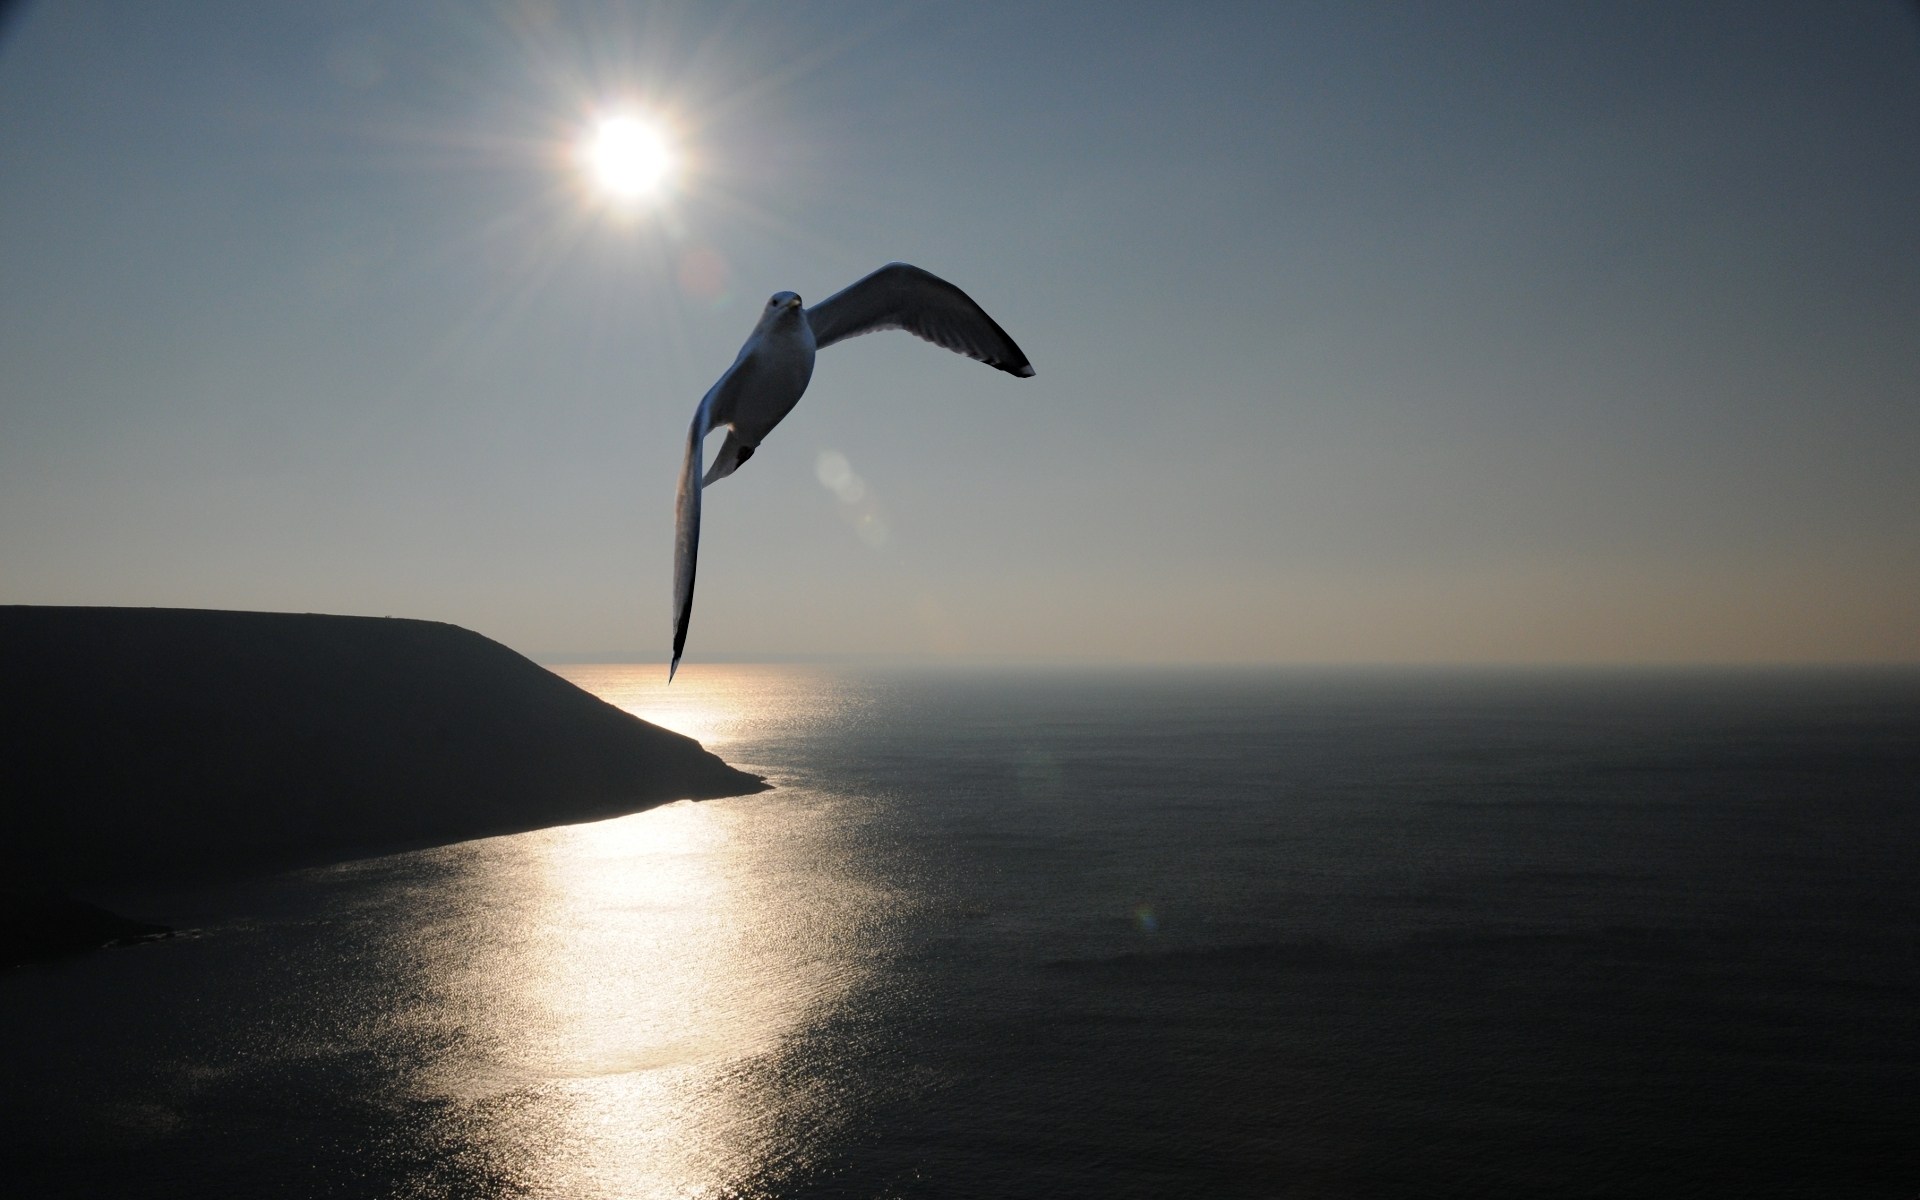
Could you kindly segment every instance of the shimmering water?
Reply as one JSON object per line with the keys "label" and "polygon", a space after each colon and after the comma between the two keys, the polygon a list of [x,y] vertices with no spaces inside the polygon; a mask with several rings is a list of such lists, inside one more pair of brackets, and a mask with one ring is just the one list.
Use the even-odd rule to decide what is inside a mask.
{"label": "shimmering water", "polygon": [[190,931],[176,940],[0,975],[0,1191],[19,1196],[938,1196],[1915,1195],[1920,1172],[1920,678],[1910,674],[865,673],[697,666],[663,690],[657,668],[564,668],[578,683],[772,778],[778,791],[191,892],[110,899]]}

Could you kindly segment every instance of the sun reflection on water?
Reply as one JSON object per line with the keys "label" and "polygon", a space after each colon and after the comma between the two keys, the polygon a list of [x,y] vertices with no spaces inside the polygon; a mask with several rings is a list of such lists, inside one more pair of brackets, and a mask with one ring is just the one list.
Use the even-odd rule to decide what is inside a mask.
{"label": "sun reflection on water", "polygon": [[745,737],[769,738],[827,716],[846,717],[847,698],[830,696],[820,674],[807,668],[701,664],[683,669],[669,687],[665,665],[601,664],[571,664],[551,667],[555,673],[636,717],[685,735],[718,752]]}
{"label": "sun reflection on water", "polygon": [[[435,1066],[414,1081],[422,1101],[448,1107],[449,1139],[461,1143],[503,1194],[580,1197],[724,1194],[768,1177],[770,1160],[800,1153],[777,1081],[783,1046],[842,1004],[860,979],[858,946],[884,905],[869,889],[834,868],[833,799],[792,787],[767,796],[673,805],[610,820],[470,843],[431,853],[459,877],[460,911],[420,922],[402,948],[424,976],[417,1036],[446,1044]],[[673,716],[709,745],[736,737],[761,717],[793,720],[797,686],[768,687],[766,715],[742,699],[745,674],[709,670],[702,686],[673,687]],[[622,708],[658,703],[645,669],[601,667],[565,672]]]}

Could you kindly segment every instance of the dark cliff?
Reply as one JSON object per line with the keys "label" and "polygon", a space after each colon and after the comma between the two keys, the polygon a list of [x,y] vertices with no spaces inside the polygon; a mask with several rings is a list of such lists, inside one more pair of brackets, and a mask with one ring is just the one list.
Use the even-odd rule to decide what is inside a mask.
{"label": "dark cliff", "polygon": [[762,780],[729,767],[691,740],[633,718],[495,642],[455,626],[415,620],[190,610],[0,606],[0,866],[20,878],[79,888],[94,882],[169,881],[323,861],[613,816],[681,798],[708,798],[763,790]]}

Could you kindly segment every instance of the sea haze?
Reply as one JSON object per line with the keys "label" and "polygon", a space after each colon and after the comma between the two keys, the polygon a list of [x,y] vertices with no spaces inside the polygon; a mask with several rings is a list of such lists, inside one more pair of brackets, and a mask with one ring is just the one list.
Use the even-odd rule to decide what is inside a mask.
{"label": "sea haze", "polygon": [[1349,1196],[1506,1195],[1911,1197],[1920,1186],[1920,674],[1907,672],[861,671],[691,664],[668,690],[660,667],[567,666],[560,673],[634,713],[689,734],[778,790],[187,892],[96,897],[184,930],[178,938],[0,975],[0,1185],[19,1196]]}

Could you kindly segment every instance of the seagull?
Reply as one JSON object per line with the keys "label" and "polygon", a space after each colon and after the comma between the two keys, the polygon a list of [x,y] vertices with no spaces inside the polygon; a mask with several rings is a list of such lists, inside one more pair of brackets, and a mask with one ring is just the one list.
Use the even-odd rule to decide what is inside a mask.
{"label": "seagull", "polygon": [[[891,262],[808,309],[794,291],[780,291],[771,296],[733,364],[703,397],[692,420],[676,498],[673,653],[669,669],[670,683],[682,656],[690,620],[700,528],[702,489],[738,470],[799,401],[810,382],[816,351],[855,336],[897,328],[1023,379],[1036,373],[1019,347],[984,310],[955,285],[911,264]],[[729,430],[710,469],[703,472],[704,443],[711,430],[723,426]]]}

